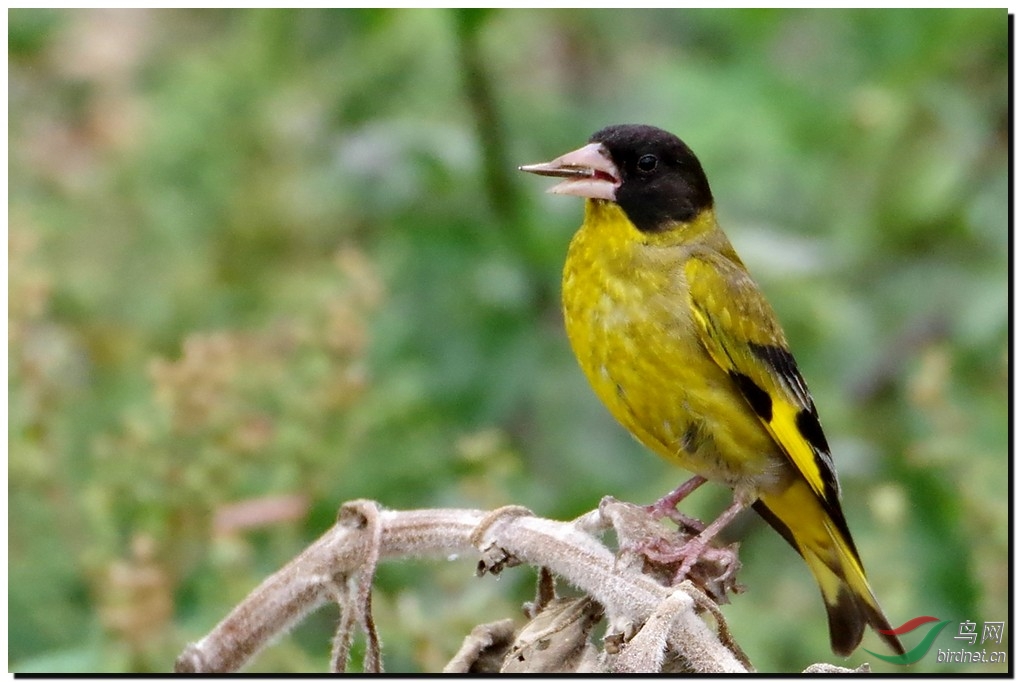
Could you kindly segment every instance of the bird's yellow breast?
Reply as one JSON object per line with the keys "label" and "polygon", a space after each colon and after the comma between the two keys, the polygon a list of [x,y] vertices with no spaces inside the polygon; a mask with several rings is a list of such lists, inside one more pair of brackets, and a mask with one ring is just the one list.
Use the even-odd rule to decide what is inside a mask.
{"label": "bird's yellow breast", "polygon": [[712,211],[706,211],[686,229],[651,234],[639,232],[615,203],[589,199],[584,224],[571,241],[565,265],[562,291],[566,330],[578,361],[594,390],[616,419],[648,448],[688,470],[729,485],[756,490],[776,475],[773,469],[781,467],[783,460],[770,436],[742,398],[727,373],[711,359],[699,339],[688,296],[683,267],[692,249],[712,247],[697,236],[715,234],[727,244],[716,225]]}

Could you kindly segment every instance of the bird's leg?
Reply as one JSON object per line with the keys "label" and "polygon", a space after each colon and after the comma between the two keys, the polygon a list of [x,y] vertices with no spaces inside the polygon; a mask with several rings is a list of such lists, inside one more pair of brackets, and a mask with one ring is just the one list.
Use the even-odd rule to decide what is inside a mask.
{"label": "bird's leg", "polygon": [[[722,547],[713,546],[712,541],[750,502],[746,495],[736,495],[735,501],[707,526],[697,521],[682,526],[676,531],[671,531],[652,517],[652,510],[662,504],[643,508],[645,525],[637,526],[638,530],[628,529],[623,532],[618,527],[620,548],[643,558],[643,571],[666,585],[676,585],[685,580],[690,580],[720,603],[727,603],[727,594],[741,591],[742,587],[736,583],[735,576],[740,566],[737,543]],[[701,483],[693,479],[663,499],[673,505],[674,498],[686,495]]]}
{"label": "bird's leg", "polygon": [[696,475],[692,477],[675,489],[646,508],[652,518],[657,519],[664,517],[669,518],[679,526],[697,533],[704,532],[705,526],[701,521],[688,516],[677,509],[676,505],[686,497],[706,482],[704,477]]}
{"label": "bird's leg", "polygon": [[697,535],[689,540],[675,552],[673,559],[682,561],[675,576],[674,584],[680,583],[688,574],[691,569],[708,548],[709,542],[745,508],[746,504],[736,496],[735,501],[718,517]]}

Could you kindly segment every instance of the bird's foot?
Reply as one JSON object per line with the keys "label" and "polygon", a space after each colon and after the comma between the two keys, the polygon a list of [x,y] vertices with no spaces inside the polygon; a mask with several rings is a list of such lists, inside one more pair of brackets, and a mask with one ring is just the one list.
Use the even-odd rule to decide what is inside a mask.
{"label": "bird's foot", "polygon": [[709,594],[722,603],[720,597],[729,591],[738,593],[742,588],[734,580],[735,575],[741,566],[738,556],[738,543],[718,548],[697,537],[688,538],[682,542],[676,543],[666,538],[658,537],[638,548],[639,553],[649,562],[659,568],[667,570],[671,573],[670,584],[675,585],[687,579],[691,580]]}
{"label": "bird's foot", "polygon": [[666,498],[664,498],[655,503],[646,507],[647,511],[653,519],[658,520],[664,518],[671,520],[679,529],[683,533],[687,535],[697,535],[705,529],[706,525],[701,521],[684,513],[675,507],[667,504],[662,504]]}
{"label": "bird's foot", "polygon": [[[713,522],[704,528],[702,523],[682,514],[677,522],[680,531],[673,537],[677,542],[669,538],[659,537],[642,544],[641,553],[649,561],[661,567],[669,567],[673,572],[670,584],[675,585],[689,578],[721,603],[727,600],[726,591],[738,592],[741,588],[734,580],[734,576],[740,566],[737,555],[737,544],[721,548],[710,544],[713,539],[744,507],[743,503],[737,500]],[[685,488],[695,489],[700,484],[689,482],[665,498],[668,502]],[[671,512],[680,513],[675,508],[666,514],[673,519]]]}
{"label": "bird's foot", "polygon": [[735,576],[741,565],[737,554],[738,544],[723,547],[717,547],[710,543],[719,529],[738,512],[735,504],[714,522],[704,528],[702,522],[680,515],[684,522],[678,522],[676,528],[654,517],[653,507],[640,506],[605,498],[601,503],[599,511],[602,523],[614,530],[618,539],[619,557],[626,561],[637,561],[641,571],[664,585],[671,586],[688,579],[718,603],[728,603],[728,593],[741,591],[742,587],[736,583]]}

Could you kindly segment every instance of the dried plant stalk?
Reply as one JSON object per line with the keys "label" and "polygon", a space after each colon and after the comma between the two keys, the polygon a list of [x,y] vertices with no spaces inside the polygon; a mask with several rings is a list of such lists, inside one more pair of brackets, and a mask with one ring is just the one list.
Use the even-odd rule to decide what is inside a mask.
{"label": "dried plant stalk", "polygon": [[[266,580],[201,640],[187,646],[176,662],[176,672],[217,673],[238,671],[274,638],[282,634],[312,610],[331,600],[338,601],[343,613],[334,642],[332,669],[345,670],[354,629],[359,626],[368,640],[364,670],[381,672],[380,642],[370,611],[370,595],[376,563],[387,559],[438,556],[479,551],[479,572],[496,572],[521,563],[542,567],[537,601],[528,610],[531,623],[515,633],[510,622],[503,621],[475,628],[446,670],[479,671],[546,672],[644,672],[677,671],[727,673],[752,671],[751,665],[731,638],[720,612],[705,592],[688,580],[675,587],[663,585],[655,571],[645,572],[646,563],[623,547],[660,534],[659,523],[634,506],[605,497],[599,508],[570,523],[538,518],[523,507],[511,506],[488,512],[467,509],[385,510],[372,501],[358,500],[342,505],[337,523],[306,550]],[[589,596],[583,600],[556,599],[550,574],[558,575]],[[608,633],[601,651],[587,640],[593,623],[603,618],[608,619]],[[613,527],[623,549],[616,555],[594,536]],[[711,613],[721,637],[698,614]],[[733,571],[725,563],[724,576]]]}

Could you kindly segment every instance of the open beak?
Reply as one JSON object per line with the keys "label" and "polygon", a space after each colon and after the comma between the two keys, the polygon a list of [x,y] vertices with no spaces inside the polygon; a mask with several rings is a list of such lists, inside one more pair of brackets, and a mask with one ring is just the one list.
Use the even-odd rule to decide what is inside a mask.
{"label": "open beak", "polygon": [[574,195],[582,197],[612,201],[616,201],[616,189],[621,183],[619,172],[612,160],[608,151],[602,143],[591,143],[577,150],[568,153],[549,162],[529,165],[519,166],[519,170],[545,176],[566,178],[565,180],[549,189],[550,193]]}

